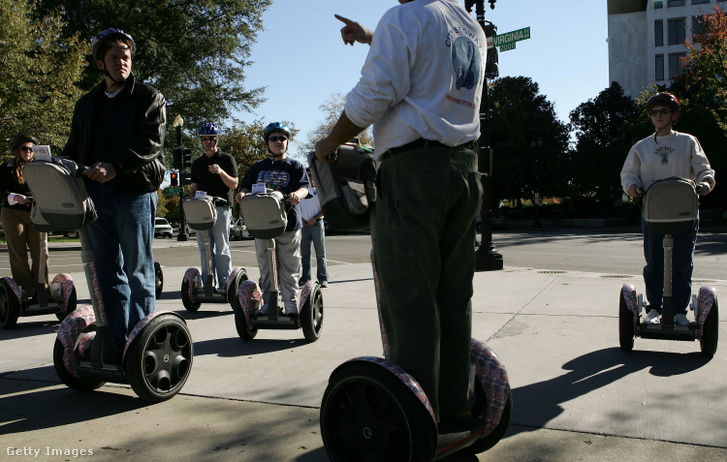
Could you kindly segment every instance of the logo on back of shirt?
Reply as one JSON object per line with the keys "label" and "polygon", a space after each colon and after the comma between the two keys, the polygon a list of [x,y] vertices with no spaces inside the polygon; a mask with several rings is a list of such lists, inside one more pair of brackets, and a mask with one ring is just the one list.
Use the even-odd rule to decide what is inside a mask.
{"label": "logo on back of shirt", "polygon": [[452,48],[452,58],[454,69],[456,76],[456,87],[458,90],[464,87],[470,90],[476,85],[480,77],[482,66],[480,53],[474,43],[468,37],[459,37],[454,42]]}

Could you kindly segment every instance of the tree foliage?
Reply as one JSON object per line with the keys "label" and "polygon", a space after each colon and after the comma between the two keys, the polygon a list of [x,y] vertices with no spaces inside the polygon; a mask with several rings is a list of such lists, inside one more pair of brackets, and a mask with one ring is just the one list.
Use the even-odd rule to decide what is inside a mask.
{"label": "tree foliage", "polygon": [[518,200],[522,198],[532,198],[537,192],[542,196],[555,196],[564,194],[566,181],[563,168],[564,156],[568,146],[568,126],[557,119],[553,104],[540,94],[538,85],[529,78],[520,76],[499,78],[488,88],[489,124],[482,130],[489,129],[491,145],[494,150],[492,189],[493,199],[492,204],[496,205],[500,199]]}
{"label": "tree foliage", "polygon": [[626,155],[633,144],[647,133],[639,135],[632,133],[628,126],[628,121],[644,116],[634,101],[625,95],[623,89],[616,81],[611,86],[602,91],[596,98],[580,105],[570,113],[570,118],[576,140],[575,148],[570,153],[569,172],[573,194],[577,196],[591,196],[608,204],[621,197],[620,172]]}
{"label": "tree foliage", "polygon": [[[345,103],[345,95],[340,92],[336,92],[331,95],[329,99],[318,107],[326,114],[325,119],[321,122],[309,133],[306,141],[300,144],[299,149],[301,155],[306,156],[308,152],[314,150],[315,143],[329,134],[338,120],[344,109]],[[362,133],[358,135],[360,142],[365,145],[370,146],[374,146],[373,136],[370,127],[367,127]]]}
{"label": "tree foliage", "polygon": [[36,137],[41,144],[50,144],[56,153],[65,143],[74,105],[81,92],[73,84],[79,79],[84,64],[81,57],[87,50],[87,44],[81,42],[76,35],[65,36],[61,34],[62,22],[58,13],[54,9],[38,16],[34,1],[20,2],[0,0],[0,132],[5,139],[19,132],[25,132]]}
{"label": "tree foliage", "polygon": [[[140,79],[158,88],[170,103],[169,115],[181,114],[189,127],[194,130],[203,122],[227,120],[234,109],[249,110],[261,102],[264,88],[248,89],[244,87],[245,68],[251,64],[249,60],[251,47],[262,27],[262,14],[271,5],[271,0],[137,0],[130,3],[106,0],[65,0],[59,13],[65,22],[62,35],[66,38],[79,35],[89,42],[93,36],[110,27],[123,29],[134,37],[137,47],[133,70]],[[80,84],[81,90],[88,91],[101,80],[101,75],[88,53],[86,65]],[[55,0],[40,0],[39,16],[51,11],[60,4]]]}

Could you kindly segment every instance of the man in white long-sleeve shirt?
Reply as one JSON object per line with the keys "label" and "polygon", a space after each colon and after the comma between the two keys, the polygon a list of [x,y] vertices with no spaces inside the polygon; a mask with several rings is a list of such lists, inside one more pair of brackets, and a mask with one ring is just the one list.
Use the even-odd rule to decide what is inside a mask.
{"label": "man in white long-sleeve shirt", "polygon": [[347,25],[341,30],[344,43],[362,42],[371,45],[359,82],[347,96],[343,113],[329,135],[316,144],[316,157],[323,162],[339,146],[373,123],[375,158],[380,162],[373,234],[375,263],[380,283],[380,309],[390,349],[389,359],[409,372],[420,384],[427,395],[440,422],[466,426],[471,421],[469,369],[471,342],[471,302],[475,264],[475,218],[480,209],[482,192],[478,170],[476,141],[480,133],[480,102],[483,88],[487,46],[484,31],[459,2],[447,0],[398,0],[401,4],[386,12],[373,33],[355,22],[339,17]]}
{"label": "man in white long-sleeve shirt", "polygon": [[[636,198],[655,181],[672,177],[691,179],[701,186],[700,195],[707,195],[715,187],[715,174],[697,138],[689,134],[678,132],[672,129],[680,117],[680,104],[676,97],[670,93],[662,92],[654,95],[647,101],[647,111],[655,128],[655,133],[639,141],[630,149],[621,172],[621,183],[624,191],[632,198]],[[691,279],[693,267],[693,256],[699,224],[698,217],[691,230],[674,236],[672,271],[673,301],[676,325],[684,326],[690,325],[686,315],[691,293]],[[643,271],[649,307],[645,321],[649,323],[658,324],[661,316],[664,280],[664,262],[662,240],[663,236],[652,232],[645,223],[642,216],[642,228],[644,235],[644,250],[646,265]]]}

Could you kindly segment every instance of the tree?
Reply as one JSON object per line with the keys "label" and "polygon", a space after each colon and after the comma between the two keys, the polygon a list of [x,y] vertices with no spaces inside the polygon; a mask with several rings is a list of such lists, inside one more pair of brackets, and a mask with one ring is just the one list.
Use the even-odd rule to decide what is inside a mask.
{"label": "tree", "polygon": [[[221,0],[199,1],[139,0],[132,2],[110,2],[106,0],[67,0],[62,3],[61,16],[66,22],[63,32],[64,37],[82,36],[86,41],[108,27],[120,28],[134,36],[137,47],[133,70],[140,79],[153,85],[164,94],[170,106],[170,112],[182,114],[187,127],[197,127],[204,122],[230,119],[233,109],[250,110],[260,103],[264,88],[246,89],[243,85],[251,47],[262,25],[262,14],[271,5],[271,0]],[[87,65],[80,83],[81,90],[88,91],[101,80],[101,74],[88,54]],[[59,6],[58,0],[39,0],[42,6],[37,15],[43,15]]]}
{"label": "tree", "polygon": [[[317,141],[327,136],[332,130],[344,109],[345,103],[345,96],[340,92],[336,92],[331,95],[329,99],[318,107],[326,114],[325,120],[319,123],[308,135],[307,141],[299,146],[299,153],[306,157],[308,152],[313,150]],[[371,128],[367,127],[362,133],[358,135],[360,142],[365,145],[372,147],[374,142]]]}
{"label": "tree", "polygon": [[0,132],[7,138],[21,131],[35,136],[41,144],[49,144],[56,153],[64,146],[75,103],[80,93],[73,83],[79,79],[84,64],[83,57],[89,47],[79,40],[77,34],[66,38],[60,34],[63,24],[58,12],[51,11],[39,16],[35,10],[35,1],[17,2],[9,0],[0,0],[1,19],[0,24]]}
{"label": "tree", "polygon": [[570,152],[569,173],[574,196],[594,196],[598,200],[610,205],[622,195],[620,180],[620,172],[629,149],[639,139],[628,129],[627,122],[633,119],[643,117],[643,113],[634,101],[625,95],[623,89],[617,82],[613,82],[610,87],[605,89],[594,99],[580,105],[569,114],[577,141],[574,150]]}
{"label": "tree", "polygon": [[488,90],[490,110],[489,127],[491,144],[494,150],[492,181],[493,204],[497,204],[501,198],[517,200],[532,196],[537,192],[541,197],[562,195],[565,190],[563,186],[567,183],[562,165],[568,144],[568,126],[557,119],[553,105],[545,96],[540,94],[538,85],[529,78],[520,76],[500,78],[494,81]]}

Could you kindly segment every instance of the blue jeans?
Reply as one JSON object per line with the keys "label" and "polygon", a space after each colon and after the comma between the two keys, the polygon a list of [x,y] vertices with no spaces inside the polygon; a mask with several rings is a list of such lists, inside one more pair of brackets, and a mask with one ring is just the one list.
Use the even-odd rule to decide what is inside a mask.
{"label": "blue jeans", "polygon": [[204,282],[206,282],[208,276],[206,256],[204,242],[204,233],[206,233],[210,242],[210,249],[212,262],[213,276],[213,284],[216,276],[217,283],[219,288],[225,289],[228,277],[232,270],[232,264],[230,247],[229,242],[229,224],[231,220],[231,209],[227,207],[216,207],[217,215],[217,219],[213,227],[207,231],[199,231],[196,233],[198,246],[200,251],[201,263],[201,275]]}
{"label": "blue jeans", "polygon": [[321,283],[329,280],[327,269],[325,243],[325,235],[324,222],[318,219],[315,224],[310,226],[302,226],[301,248],[302,268],[300,283],[303,284],[311,279],[312,267],[311,248],[313,247],[316,255],[317,273],[317,281]]}
{"label": "blue jeans", "polygon": [[[684,233],[673,235],[674,245],[672,259],[672,295],[674,314],[686,313],[691,296],[691,280],[693,269],[693,257],[699,225],[699,218],[697,218],[691,230]],[[646,224],[642,216],[642,230],[644,234],[644,252],[646,263],[643,272],[647,298],[649,302],[649,309],[654,308],[661,313],[664,284],[664,262],[663,235],[653,233]]]}
{"label": "blue jeans", "polygon": [[140,320],[155,310],[155,279],[154,260],[152,248],[155,216],[158,199],[156,192],[137,194],[117,194],[113,186],[92,181],[88,189],[98,214],[98,219],[87,226],[91,250],[95,253],[96,269],[103,302],[111,333],[116,348],[122,351],[129,334]]}

